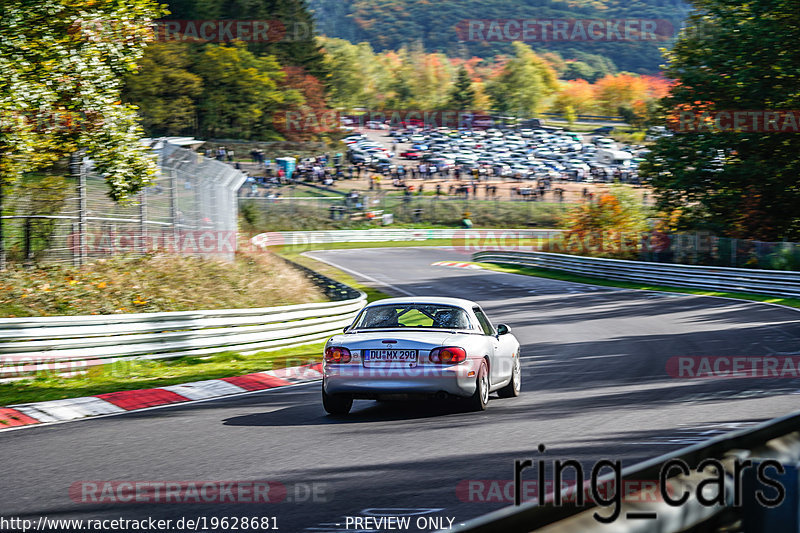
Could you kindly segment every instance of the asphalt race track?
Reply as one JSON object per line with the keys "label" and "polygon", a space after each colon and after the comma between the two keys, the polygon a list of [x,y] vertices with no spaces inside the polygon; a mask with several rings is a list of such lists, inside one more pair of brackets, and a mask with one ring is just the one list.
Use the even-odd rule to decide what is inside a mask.
{"label": "asphalt race track", "polygon": [[[453,296],[477,300],[495,322],[508,323],[522,344],[523,394],[517,399],[492,398],[486,413],[466,413],[453,404],[356,401],[348,419],[331,419],[321,408],[319,383],[181,406],[0,433],[0,452],[3,468],[0,515],[28,518],[147,518],[275,516],[281,532],[359,530],[345,527],[346,516],[406,515],[455,518],[455,524],[508,504],[500,502],[462,501],[487,497],[487,493],[458,491],[469,480],[511,480],[514,459],[541,458],[536,446],[546,444],[545,459],[576,459],[588,465],[601,458],[621,459],[626,466],[746,425],[800,409],[800,378],[749,378],[674,379],[666,371],[667,361],[674,356],[737,356],[800,355],[800,312],[786,308],[724,299],[597,287],[479,270],[430,266],[438,260],[468,261],[470,256],[437,248],[315,251],[311,255],[345,268],[397,295]],[[71,499],[68,491],[75,482],[88,481],[278,481],[288,489],[286,500],[272,504],[85,503]]]}

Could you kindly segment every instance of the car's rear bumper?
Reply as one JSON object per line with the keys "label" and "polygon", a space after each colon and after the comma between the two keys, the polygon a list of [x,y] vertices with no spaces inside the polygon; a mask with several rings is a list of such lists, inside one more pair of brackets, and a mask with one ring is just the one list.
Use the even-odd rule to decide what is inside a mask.
{"label": "car's rear bumper", "polygon": [[481,360],[476,360],[445,367],[426,365],[413,368],[386,367],[382,368],[366,368],[358,364],[327,365],[323,366],[323,385],[327,394],[352,394],[365,396],[387,394],[433,395],[443,392],[455,396],[468,397],[474,394],[476,387],[476,376]]}

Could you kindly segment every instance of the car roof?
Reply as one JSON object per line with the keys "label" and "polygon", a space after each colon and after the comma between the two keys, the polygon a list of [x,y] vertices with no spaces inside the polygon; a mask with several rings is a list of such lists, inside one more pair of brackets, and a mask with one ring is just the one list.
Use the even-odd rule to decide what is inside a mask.
{"label": "car roof", "polygon": [[413,304],[438,304],[456,306],[470,309],[479,305],[472,301],[464,299],[444,297],[398,297],[379,300],[371,303],[367,307],[382,305]]}

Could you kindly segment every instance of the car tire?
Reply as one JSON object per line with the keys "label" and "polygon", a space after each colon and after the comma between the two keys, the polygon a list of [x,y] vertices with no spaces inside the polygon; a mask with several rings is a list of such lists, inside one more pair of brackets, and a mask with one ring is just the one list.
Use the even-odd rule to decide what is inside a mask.
{"label": "car tire", "polygon": [[327,394],[323,387],[322,392],[322,400],[325,411],[331,415],[338,416],[343,416],[348,414],[352,407],[353,401],[352,397],[343,395],[331,395]]}
{"label": "car tire", "polygon": [[499,397],[504,398],[510,398],[519,396],[521,388],[521,364],[519,354],[514,359],[514,366],[512,373],[511,381],[504,387],[498,390]]}
{"label": "car tire", "polygon": [[469,406],[471,411],[483,411],[487,408],[489,392],[488,369],[486,362],[482,362],[476,378],[476,389],[474,394],[469,399]]}

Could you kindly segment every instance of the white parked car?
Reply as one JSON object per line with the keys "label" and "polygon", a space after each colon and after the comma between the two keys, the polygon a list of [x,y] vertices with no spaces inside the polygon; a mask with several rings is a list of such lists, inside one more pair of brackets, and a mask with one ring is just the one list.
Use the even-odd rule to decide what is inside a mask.
{"label": "white parked car", "polygon": [[519,395],[521,386],[520,345],[507,326],[501,323],[495,328],[477,303],[463,299],[407,297],[379,300],[365,307],[354,321],[344,332],[329,339],[324,350],[322,397],[324,409],[335,416],[349,413],[354,399],[377,399],[398,397],[463,398],[472,410],[485,410],[491,392],[497,391],[500,397],[514,397]]}

